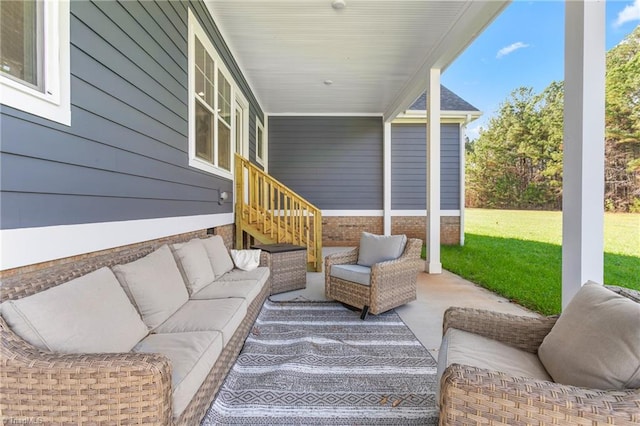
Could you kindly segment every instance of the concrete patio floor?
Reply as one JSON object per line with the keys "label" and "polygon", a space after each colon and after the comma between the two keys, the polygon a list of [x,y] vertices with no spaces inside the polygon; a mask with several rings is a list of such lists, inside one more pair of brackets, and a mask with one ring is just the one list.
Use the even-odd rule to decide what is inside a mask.
{"label": "concrete patio floor", "polygon": [[[538,316],[535,312],[530,311],[448,271],[443,271],[443,274],[431,275],[423,272],[418,274],[417,289],[417,300],[397,308],[396,311],[425,347],[437,359],[442,333],[442,318],[445,310],[451,306],[471,307],[521,315]],[[307,277],[307,285],[305,289],[273,295],[271,299],[275,301],[306,300],[315,301],[329,300],[324,296],[324,272],[308,272]],[[349,249],[348,248],[327,247],[323,249],[324,256]],[[354,316],[358,318],[359,314],[354,312]]]}

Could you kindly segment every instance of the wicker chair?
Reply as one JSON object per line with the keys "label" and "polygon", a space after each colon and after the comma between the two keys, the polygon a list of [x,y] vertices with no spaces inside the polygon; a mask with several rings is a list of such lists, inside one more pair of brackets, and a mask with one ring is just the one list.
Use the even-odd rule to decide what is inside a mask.
{"label": "wicker chair", "polygon": [[424,263],[421,259],[422,241],[418,239],[408,239],[402,255],[397,259],[374,264],[371,268],[370,285],[365,285],[331,276],[331,265],[357,264],[360,249],[356,248],[346,252],[333,254],[325,258],[325,293],[327,297],[362,310],[361,318],[365,320],[367,313],[379,314],[409,302],[416,299],[416,282],[418,272],[424,268]]}
{"label": "wicker chair", "polygon": [[[452,364],[444,371],[440,384],[440,425],[477,425],[481,424],[508,425],[640,425],[640,389],[616,390],[597,390],[564,385],[552,382],[520,377],[459,364]],[[443,334],[451,327],[466,331],[506,343],[532,353],[537,353],[538,348],[557,320],[559,316],[536,318],[511,315],[476,309],[452,307],[444,313]],[[614,291],[640,303],[640,292],[610,286],[606,286]]]}

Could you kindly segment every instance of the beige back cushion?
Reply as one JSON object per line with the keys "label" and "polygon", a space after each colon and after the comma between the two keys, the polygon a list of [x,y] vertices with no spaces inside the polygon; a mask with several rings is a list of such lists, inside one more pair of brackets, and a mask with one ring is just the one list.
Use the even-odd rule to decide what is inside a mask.
{"label": "beige back cushion", "polygon": [[152,330],[163,322],[183,305],[188,299],[188,292],[172,253],[167,245],[164,245],[150,254],[136,261],[127,264],[114,266],[113,269],[122,286],[137,307],[146,325]]}
{"label": "beige back cushion", "polygon": [[202,240],[213,269],[214,273],[217,278],[234,269],[234,264],[221,236],[214,236]]}
{"label": "beige back cushion", "polygon": [[208,256],[201,239],[195,238],[186,243],[173,244],[172,246],[174,253],[180,264],[185,275],[186,283],[192,294],[197,292],[215,280],[215,275]]}
{"label": "beige back cushion", "polygon": [[12,330],[26,341],[38,347],[56,352],[77,353],[128,352],[142,339],[148,334],[148,329],[109,268],[102,268],[79,278],[22,299],[7,301],[1,304],[2,315]]}
{"label": "beige back cushion", "polygon": [[570,302],[539,348],[539,357],[545,368],[557,383],[596,389],[619,389],[640,388],[640,305],[597,284],[589,282],[582,287]]}

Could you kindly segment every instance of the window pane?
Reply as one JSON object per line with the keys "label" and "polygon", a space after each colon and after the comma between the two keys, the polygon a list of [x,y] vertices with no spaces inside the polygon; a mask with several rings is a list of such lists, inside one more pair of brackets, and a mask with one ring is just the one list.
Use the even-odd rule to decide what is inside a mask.
{"label": "window pane", "polygon": [[205,69],[205,54],[206,56],[205,48],[197,37],[195,37],[195,63],[197,68],[203,73],[204,73]]}
{"label": "window pane", "polygon": [[204,72],[206,79],[206,101],[212,108],[216,108],[214,106],[215,87],[214,82],[215,75],[214,62],[210,55],[205,52],[205,72]]}
{"label": "window pane", "polygon": [[224,119],[227,124],[231,124],[231,109],[230,105],[231,101],[231,87],[229,83],[221,72],[219,70],[218,75],[218,108],[222,119]]}
{"label": "window pane", "polygon": [[264,153],[263,149],[264,149],[263,133],[262,129],[258,126],[256,138],[257,140],[257,151],[256,156],[257,154],[258,158],[263,159]]}
{"label": "window pane", "polygon": [[0,0],[0,68],[3,73],[41,89],[41,79],[40,65],[43,61],[39,57],[42,51],[42,17],[37,15],[42,13],[42,1],[28,0],[14,1]]}
{"label": "window pane", "polygon": [[195,91],[197,96],[204,102],[205,100],[205,81],[204,74],[197,68],[196,67],[195,76]]}
{"label": "window pane", "polygon": [[214,86],[213,79],[214,75],[213,66],[213,61],[198,38],[195,36],[195,87],[196,95],[212,109],[214,108]]}
{"label": "window pane", "polygon": [[205,63],[205,57],[206,53],[203,46],[197,37],[195,37],[195,87],[196,95],[199,96],[201,100],[205,101],[205,79],[204,75]]}
{"label": "window pane", "polygon": [[223,122],[220,119],[218,122],[218,166],[226,170],[230,171],[231,167],[231,132],[229,127]]}
{"label": "window pane", "polygon": [[195,103],[196,107],[195,127],[196,139],[196,156],[213,164],[213,139],[214,135],[213,120],[213,115],[203,106],[196,99]]}

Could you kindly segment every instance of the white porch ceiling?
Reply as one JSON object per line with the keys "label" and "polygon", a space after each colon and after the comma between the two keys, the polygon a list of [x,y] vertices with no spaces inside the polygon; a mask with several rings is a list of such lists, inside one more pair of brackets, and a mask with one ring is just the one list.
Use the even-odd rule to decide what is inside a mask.
{"label": "white porch ceiling", "polygon": [[[382,114],[386,118],[392,118],[405,109],[425,90],[429,68],[445,69],[504,8],[510,0],[458,0],[442,1],[420,0],[345,0],[346,6],[340,10],[333,9],[331,0],[205,0],[218,27],[265,112],[269,114]],[[334,81],[331,85],[324,84],[325,80]]]}

